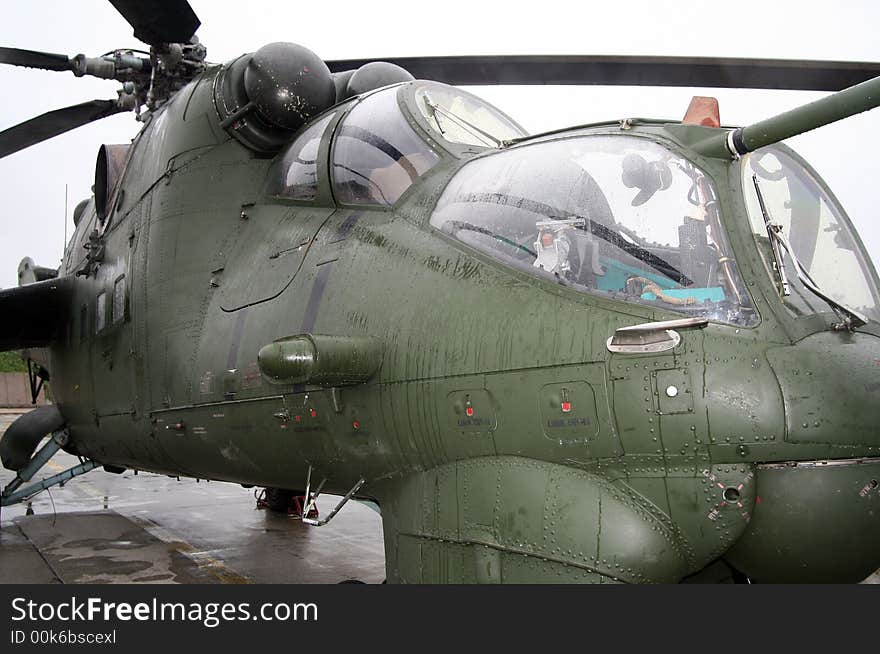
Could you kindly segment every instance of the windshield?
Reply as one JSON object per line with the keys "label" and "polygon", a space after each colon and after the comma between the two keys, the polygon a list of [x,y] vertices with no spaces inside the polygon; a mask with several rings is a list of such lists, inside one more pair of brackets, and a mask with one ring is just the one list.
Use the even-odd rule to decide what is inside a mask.
{"label": "windshield", "polygon": [[490,104],[471,94],[450,86],[437,83],[423,83],[415,92],[416,105],[430,127],[448,142],[487,147],[499,147],[503,141],[527,136],[526,132],[511,119]]}
{"label": "windshield", "polygon": [[659,144],[643,138],[617,135],[577,137],[521,146],[473,161],[456,174],[444,191],[430,221],[435,227],[506,263],[587,292],[678,311],[736,325],[756,325],[758,318],[743,285],[720,223],[716,190],[707,176],[691,162]]}
{"label": "windshield", "polygon": [[[806,270],[813,281],[828,297],[874,320],[880,319],[877,290],[871,268],[839,205],[824,189],[812,172],[785,147],[773,146],[758,150],[742,158],[743,189],[752,228],[770,274],[779,285],[782,277],[777,271],[765,221],[755,189],[756,177],[769,219],[781,227],[781,233],[788,241],[798,261]],[[788,308],[796,315],[806,315],[830,311],[829,305],[812,292],[798,279],[791,260],[786,257],[783,264],[784,276],[791,293],[783,298]]]}

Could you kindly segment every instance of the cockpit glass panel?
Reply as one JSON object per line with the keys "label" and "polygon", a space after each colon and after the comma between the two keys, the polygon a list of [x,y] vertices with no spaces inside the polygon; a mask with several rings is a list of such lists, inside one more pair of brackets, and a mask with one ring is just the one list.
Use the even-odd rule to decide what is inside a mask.
{"label": "cockpit glass panel", "polygon": [[[751,225],[769,273],[777,284],[781,285],[764,214],[761,209],[755,185],[755,179],[764,202],[768,219],[777,225],[780,234],[787,239],[798,262],[805,268],[814,284],[832,299],[874,320],[880,320],[878,291],[868,260],[856,240],[842,209],[806,167],[789,150],[771,145],[744,156],[742,160],[743,189]],[[797,316],[831,311],[830,307],[799,280],[791,258],[782,254],[782,265],[791,294],[783,297],[786,306]]]}
{"label": "cockpit glass panel", "polygon": [[416,105],[431,129],[448,142],[485,147],[500,147],[504,141],[527,136],[526,132],[511,119],[491,105],[477,97],[454,87],[436,83],[423,83],[415,92]]}
{"label": "cockpit glass panel", "polygon": [[318,168],[317,157],[322,138],[336,112],[332,112],[310,126],[292,142],[280,160],[270,173],[270,194],[297,200],[314,200],[317,194],[318,182]]}
{"label": "cockpit glass panel", "polygon": [[481,158],[465,165],[447,185],[430,220],[433,226],[503,262],[585,292],[676,311],[716,321],[745,326],[755,325],[759,319],[743,284],[721,224],[716,190],[710,178],[690,161],[656,142],[639,137],[598,135],[563,139],[521,146]]}
{"label": "cockpit glass panel", "polygon": [[408,188],[439,161],[440,157],[411,127],[401,112],[397,102],[398,87],[392,87],[367,96],[352,109],[336,132],[332,163],[334,191],[337,203],[392,206]]}

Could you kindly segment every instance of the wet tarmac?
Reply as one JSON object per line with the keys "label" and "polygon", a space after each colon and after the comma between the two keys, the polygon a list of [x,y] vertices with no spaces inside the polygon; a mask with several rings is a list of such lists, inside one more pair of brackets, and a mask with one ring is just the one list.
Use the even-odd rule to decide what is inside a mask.
{"label": "wet tarmac", "polygon": [[[350,501],[327,526],[310,527],[297,519],[257,508],[253,491],[234,484],[171,478],[150,473],[128,471],[119,475],[108,473],[99,468],[36,497],[31,505],[34,515],[26,515],[26,504],[3,508],[0,517],[0,583],[336,583],[354,578],[368,583],[381,583],[385,576],[381,520],[376,512],[364,505]],[[78,463],[77,459],[60,451],[36,477],[45,478]],[[322,514],[331,510],[339,498],[323,494],[317,503]],[[0,434],[17,415],[0,409]],[[15,475],[0,467],[0,486],[5,486]]]}

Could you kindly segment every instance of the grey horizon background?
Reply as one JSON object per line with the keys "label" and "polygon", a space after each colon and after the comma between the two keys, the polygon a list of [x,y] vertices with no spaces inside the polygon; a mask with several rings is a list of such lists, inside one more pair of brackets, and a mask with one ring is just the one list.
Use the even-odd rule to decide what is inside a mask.
{"label": "grey horizon background", "polygon": [[[474,3],[457,0],[420,4],[395,0],[370,4],[340,0],[310,7],[299,3],[262,0],[235,3],[224,0],[189,0],[202,22],[197,34],[208,49],[208,60],[219,63],[274,41],[293,41],[309,47],[325,59],[419,55],[499,54],[607,54],[880,61],[880,3],[869,0],[845,0],[831,5],[810,0],[713,2],[646,0],[599,4],[547,0],[527,7],[505,2]],[[0,228],[0,289],[17,285],[16,267],[23,256],[32,256],[38,265],[58,267],[66,230],[72,235],[72,212],[78,201],[90,195],[96,153],[101,143],[128,143],[140,127],[132,115],[120,113],[0,160],[0,196],[3,204]],[[536,87],[472,87],[468,89],[500,107],[532,132],[602,120],[639,116],[681,119],[693,94],[718,97],[723,124],[747,124],[827,95],[823,93],[713,89],[542,86]],[[877,207],[880,166],[877,153],[880,108],[786,141],[815,167],[842,202],[876,265],[880,264],[880,224]],[[1,0],[4,17],[0,30],[0,45],[61,53],[97,56],[116,48],[146,48],[133,37],[131,28],[106,0],[35,0],[25,3]],[[71,74],[0,66],[0,130],[45,112],[92,99],[115,99],[118,82],[76,78]],[[68,188],[68,204],[65,216],[65,184]]]}

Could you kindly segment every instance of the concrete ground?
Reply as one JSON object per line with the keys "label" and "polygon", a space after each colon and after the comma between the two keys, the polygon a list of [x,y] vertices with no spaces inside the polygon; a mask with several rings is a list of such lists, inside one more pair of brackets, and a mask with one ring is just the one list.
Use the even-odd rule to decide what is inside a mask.
{"label": "concrete ground", "polygon": [[[26,515],[26,504],[3,508],[0,521],[0,583],[335,583],[350,579],[379,584],[385,577],[381,521],[373,509],[350,501],[326,527],[311,527],[291,517],[257,509],[253,491],[228,483],[178,479],[146,472],[110,474],[99,468],[36,497],[30,506],[34,515]],[[36,477],[47,477],[77,464],[77,459],[60,451]],[[21,411],[0,409],[0,436]],[[330,511],[340,498],[328,495],[317,501],[322,514]],[[14,477],[13,473],[0,467],[0,489]],[[866,583],[880,583],[880,571],[867,579]]]}
{"label": "concrete ground", "polygon": [[[352,578],[376,584],[384,580],[384,550],[379,515],[364,505],[350,501],[327,526],[313,528],[293,518],[257,509],[253,492],[234,484],[171,478],[146,472],[114,475],[99,468],[36,497],[30,505],[35,515],[26,515],[26,505],[2,508],[0,535],[0,583],[335,583]],[[60,451],[36,477],[50,476],[79,462],[75,458]],[[317,501],[322,514],[329,512],[340,498],[327,495]],[[0,434],[18,414],[0,410]],[[15,475],[0,467],[0,487],[5,486]]]}

